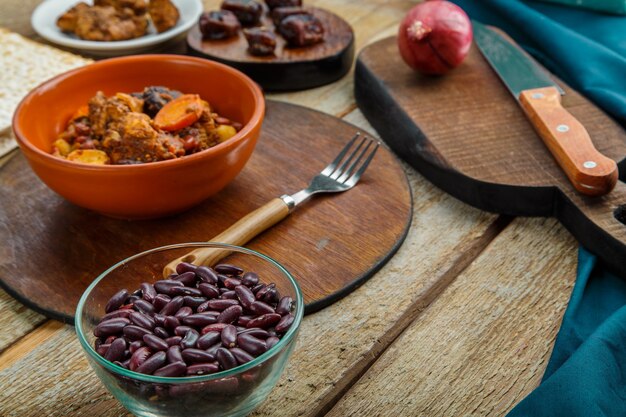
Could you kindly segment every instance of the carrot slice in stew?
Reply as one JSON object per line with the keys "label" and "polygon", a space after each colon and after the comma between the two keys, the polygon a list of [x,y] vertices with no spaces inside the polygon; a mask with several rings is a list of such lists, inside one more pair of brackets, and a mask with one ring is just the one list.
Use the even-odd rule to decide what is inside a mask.
{"label": "carrot slice in stew", "polygon": [[71,120],[75,120],[79,118],[86,117],[89,115],[89,106],[86,104],[81,106],[76,110],[72,116]]}
{"label": "carrot slice in stew", "polygon": [[175,131],[191,125],[199,119],[202,113],[203,107],[202,99],[196,94],[185,94],[171,101],[161,108],[154,118],[154,123],[157,128],[167,131]]}

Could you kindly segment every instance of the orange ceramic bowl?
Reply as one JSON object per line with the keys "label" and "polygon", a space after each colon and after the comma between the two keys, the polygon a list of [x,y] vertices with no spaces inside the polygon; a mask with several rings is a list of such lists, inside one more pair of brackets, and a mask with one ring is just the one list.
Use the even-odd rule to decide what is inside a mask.
{"label": "orange ceramic bowl", "polygon": [[[264,97],[259,87],[243,73],[221,64],[203,59],[174,55],[141,55],[104,60],[60,75],[42,84],[29,93],[18,106],[13,119],[13,129],[19,145],[35,173],[53,190],[75,204],[113,217],[132,219],[153,218],[180,212],[193,206],[218,192],[240,172],[251,155],[259,137],[265,109]],[[108,96],[118,92],[136,92],[152,85],[162,86],[188,93],[197,93],[221,115],[244,124],[243,128],[232,138],[210,149],[176,159],[136,165],[91,165],[73,162],[55,157],[50,154],[53,142],[64,129],[73,112],[101,90]]]}

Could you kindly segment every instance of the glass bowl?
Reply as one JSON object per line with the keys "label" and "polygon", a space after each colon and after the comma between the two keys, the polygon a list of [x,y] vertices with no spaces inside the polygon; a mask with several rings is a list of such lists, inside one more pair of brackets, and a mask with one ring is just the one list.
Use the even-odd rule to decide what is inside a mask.
{"label": "glass bowl", "polygon": [[[187,243],[161,247],[137,254],[118,263],[103,273],[86,289],[79,302],[76,313],[76,333],[89,363],[105,386],[129,411],[138,416],[170,416],[243,416],[251,412],[267,397],[279,378],[295,345],[296,338],[303,315],[304,307],[301,290],[292,275],[276,261],[260,253],[241,247],[209,242],[205,243]],[[250,362],[225,371],[207,375],[187,377],[161,377],[134,372],[106,360],[95,351],[93,331],[104,313],[106,302],[123,287],[131,292],[139,288],[142,282],[154,282],[162,278],[163,267],[169,262],[197,248],[210,248],[224,257],[220,262],[234,264],[248,271],[257,272],[262,283],[274,283],[282,296],[289,295],[294,299],[294,322],[277,344]]]}

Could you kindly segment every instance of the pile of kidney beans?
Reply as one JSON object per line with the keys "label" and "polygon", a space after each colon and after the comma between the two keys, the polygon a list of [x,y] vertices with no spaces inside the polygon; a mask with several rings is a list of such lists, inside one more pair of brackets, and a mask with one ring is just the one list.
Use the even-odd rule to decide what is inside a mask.
{"label": "pile of kidney beans", "polygon": [[125,288],[112,296],[105,308],[105,314],[94,330],[96,351],[106,359],[132,371],[159,376],[176,377],[203,375],[233,368],[250,361],[275,345],[293,323],[293,299],[288,296],[281,297],[275,285],[261,283],[256,272],[246,272],[234,265],[220,264],[213,268],[185,263],[179,263],[176,268],[177,273],[152,284],[145,282],[132,295]]}

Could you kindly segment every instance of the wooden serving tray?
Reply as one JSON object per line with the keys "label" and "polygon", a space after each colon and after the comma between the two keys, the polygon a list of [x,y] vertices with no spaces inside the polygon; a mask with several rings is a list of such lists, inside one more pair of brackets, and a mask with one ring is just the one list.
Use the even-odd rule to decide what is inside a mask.
{"label": "wooden serving tray", "polygon": [[[51,191],[36,177],[20,153],[0,169],[0,270],[0,284],[12,295],[30,307],[52,318],[72,322],[78,300],[89,283],[108,267],[131,255],[154,247],[176,243],[208,240],[251,211],[277,196],[298,191],[333,158],[358,129],[332,116],[290,104],[268,101],[267,112],[259,142],[251,159],[237,178],[219,194],[185,213],[173,217],[147,221],[126,221],[109,218],[73,205]],[[297,209],[283,221],[250,242],[247,246],[270,256],[284,265],[298,280],[304,293],[307,313],[319,310],[354,290],[382,266],[397,250],[405,238],[410,222],[412,209],[411,192],[403,169],[390,151],[381,147],[358,185],[353,189],[340,194],[317,196]]]}
{"label": "wooden serving tray", "polygon": [[[203,40],[198,24],[194,25],[187,35],[188,52],[193,55],[211,59],[231,66],[245,73],[257,82],[267,91],[281,91],[300,90],[324,85],[335,81],[345,75],[351,68],[354,56],[354,34],[350,25],[340,17],[324,9],[312,7],[304,7],[323,23],[325,31],[324,42],[305,47],[297,48],[287,47],[285,39],[277,34],[277,45],[274,56],[253,56],[247,52],[248,44],[241,30],[237,36],[222,40]],[[274,24],[265,11],[261,22],[264,27],[274,29]]]}
{"label": "wooden serving tray", "polygon": [[[397,49],[396,40],[394,36],[365,47],[358,58],[355,71],[355,97],[360,109],[392,149],[436,185],[456,197],[481,209],[512,215],[557,217],[582,244],[603,258],[612,269],[626,277],[626,184],[620,181],[609,195],[602,197],[588,197],[577,193],[525,116],[522,110],[475,46],[462,65],[445,76],[437,77],[421,76],[410,69],[402,60]],[[620,162],[621,180],[626,179],[626,132],[617,123],[586,99],[560,81],[565,93],[562,105],[585,126],[598,150],[608,157]]]}

